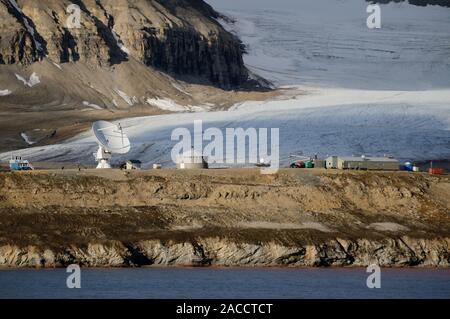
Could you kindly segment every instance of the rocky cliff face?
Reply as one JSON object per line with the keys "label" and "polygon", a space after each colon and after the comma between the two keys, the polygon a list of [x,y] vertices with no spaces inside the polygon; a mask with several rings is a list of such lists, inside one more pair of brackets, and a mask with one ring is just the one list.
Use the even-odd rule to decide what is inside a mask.
{"label": "rocky cliff face", "polygon": [[366,266],[373,263],[383,266],[450,266],[450,182],[448,177],[434,177],[396,173],[312,173],[299,170],[283,170],[275,176],[260,175],[258,170],[211,170],[207,173],[169,170],[126,173],[118,171],[65,171],[48,173],[0,174],[0,266],[19,267],[54,267],[76,263],[86,266],[210,266]]}
{"label": "rocky cliff face", "polygon": [[188,112],[203,110],[225,109],[244,100],[263,100],[277,93],[267,89],[270,84],[252,74],[250,78],[242,59],[243,49],[241,42],[233,35],[224,30],[216,20],[219,14],[201,0],[0,0],[0,108],[2,133],[0,137],[0,150],[11,150],[29,147],[28,142],[22,138],[22,132],[28,136],[37,134],[34,146],[57,143],[89,128],[94,121],[101,119],[108,120],[183,111]]}
{"label": "rocky cliff face", "polygon": [[[99,0],[70,0],[51,1],[0,0],[0,64],[11,64],[28,65],[46,58],[57,63],[77,62],[101,66],[112,66],[134,59],[145,65],[167,72],[173,75],[189,78],[190,80],[216,84],[224,88],[230,88],[245,85],[248,80],[248,74],[242,60],[243,46],[237,38],[225,31],[215,19],[219,16],[211,7],[202,1],[194,0],[149,0],[135,1],[121,0],[117,1]],[[67,24],[70,20],[73,4],[80,8],[80,28],[73,28],[74,24]]]}
{"label": "rocky cliff face", "polygon": [[60,267],[72,264],[77,264],[88,267],[169,266],[212,266],[227,267],[231,266],[250,267],[272,267],[276,266],[307,267],[346,266],[365,267],[372,264],[376,264],[382,267],[423,266],[427,267],[450,267],[450,239],[432,240],[419,240],[406,237],[397,239],[373,240],[362,239],[358,240],[345,240],[337,238],[333,240],[308,245],[286,246],[275,241],[264,243],[240,243],[217,237],[212,237],[186,242],[151,240],[134,243],[113,242],[106,244],[93,243],[86,246],[81,246],[72,245],[63,250],[45,249],[34,246],[21,247],[14,245],[8,245],[0,246],[0,266],[19,267]]}
{"label": "rocky cliff face", "polygon": [[384,4],[392,2],[398,3],[401,2],[406,2],[406,1],[410,4],[418,6],[436,5],[446,7],[450,7],[450,2],[447,0],[366,0],[367,2]]}

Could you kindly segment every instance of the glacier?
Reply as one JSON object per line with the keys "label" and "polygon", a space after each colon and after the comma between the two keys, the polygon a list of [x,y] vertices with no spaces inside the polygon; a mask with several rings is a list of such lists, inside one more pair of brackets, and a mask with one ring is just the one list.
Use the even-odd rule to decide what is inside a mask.
{"label": "glacier", "polygon": [[280,85],[303,84],[313,86],[325,86],[367,89],[408,90],[422,90],[440,88],[450,88],[450,8],[436,6],[420,7],[404,3],[394,3],[380,5],[382,29],[367,29],[366,20],[369,15],[366,11],[368,3],[362,0],[281,0],[277,1],[265,0],[208,0],[207,2],[220,12],[235,21],[232,25],[219,20],[226,29],[238,35],[246,46],[248,54],[244,56],[245,64],[254,72]]}

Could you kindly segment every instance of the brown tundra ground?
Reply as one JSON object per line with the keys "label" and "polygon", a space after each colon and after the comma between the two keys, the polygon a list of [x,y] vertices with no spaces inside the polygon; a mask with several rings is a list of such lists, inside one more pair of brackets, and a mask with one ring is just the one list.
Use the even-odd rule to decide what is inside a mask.
{"label": "brown tundra ground", "polygon": [[364,266],[374,263],[384,266],[427,266],[450,267],[450,176],[433,176],[423,173],[389,172],[357,172],[321,170],[282,169],[275,175],[262,175],[258,169],[228,169],[183,171],[171,170],[130,171],[110,170],[105,171],[64,169],[0,174],[0,265],[8,267],[56,267],[76,263],[89,267],[126,266]]}

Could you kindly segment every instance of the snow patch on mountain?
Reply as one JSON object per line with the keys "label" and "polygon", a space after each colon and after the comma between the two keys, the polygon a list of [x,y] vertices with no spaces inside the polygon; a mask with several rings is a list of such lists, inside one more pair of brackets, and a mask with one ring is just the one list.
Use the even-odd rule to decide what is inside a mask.
{"label": "snow patch on mountain", "polygon": [[171,83],[173,87],[182,93],[189,96],[193,96],[191,94],[182,88],[179,84],[173,82]]}
{"label": "snow patch on mountain", "polygon": [[126,93],[118,89],[113,90],[130,106],[134,106],[133,105],[138,102],[137,101],[136,97],[131,97]]}
{"label": "snow patch on mountain", "polygon": [[27,30],[30,34],[35,44],[36,49],[40,51],[44,50],[43,49],[43,47],[41,43],[36,39],[35,34],[37,33],[35,29],[30,25],[28,20],[21,9],[20,8],[15,0],[8,0],[11,5],[16,9],[21,16],[22,18],[22,20]]}
{"label": "snow patch on mountain", "polygon": [[40,83],[40,79],[38,75],[34,72],[33,72],[28,81],[25,78],[18,74],[15,74],[16,78],[20,81],[26,86],[30,87],[30,88]]}
{"label": "snow patch on mountain", "polygon": [[116,42],[116,44],[122,51],[128,55],[130,54],[130,53],[129,49],[125,46],[117,33],[113,30],[112,29],[112,34]]}
{"label": "snow patch on mountain", "polygon": [[149,104],[157,107],[163,110],[174,112],[200,112],[209,111],[213,105],[203,104],[205,105],[185,105],[187,106],[180,105],[174,101],[170,99],[166,98],[161,98],[157,97],[155,98],[149,98],[145,101]]}
{"label": "snow patch on mountain", "polygon": [[185,107],[178,104],[172,100],[168,99],[156,98],[149,98],[145,101],[149,104],[157,107],[163,110],[174,112],[184,112],[188,110]]}
{"label": "snow patch on mountain", "polygon": [[32,145],[36,143],[36,142],[31,141],[31,140],[27,134],[23,132],[21,134],[22,139],[29,145]]}
{"label": "snow patch on mountain", "polygon": [[99,110],[103,110],[103,108],[101,106],[91,103],[87,101],[83,101],[83,105],[86,106],[93,108],[91,109]]}

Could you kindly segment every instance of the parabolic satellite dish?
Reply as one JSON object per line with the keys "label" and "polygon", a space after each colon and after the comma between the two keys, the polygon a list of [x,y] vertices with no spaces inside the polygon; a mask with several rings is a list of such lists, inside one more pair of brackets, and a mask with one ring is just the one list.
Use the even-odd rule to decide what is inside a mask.
{"label": "parabolic satellite dish", "polygon": [[113,153],[120,154],[125,154],[129,152],[131,147],[130,142],[127,136],[124,132],[120,124],[115,124],[105,121],[98,121],[93,124],[92,129],[95,136],[99,145],[99,149],[94,155],[98,163],[97,168],[111,168],[110,164],[109,162]]}

